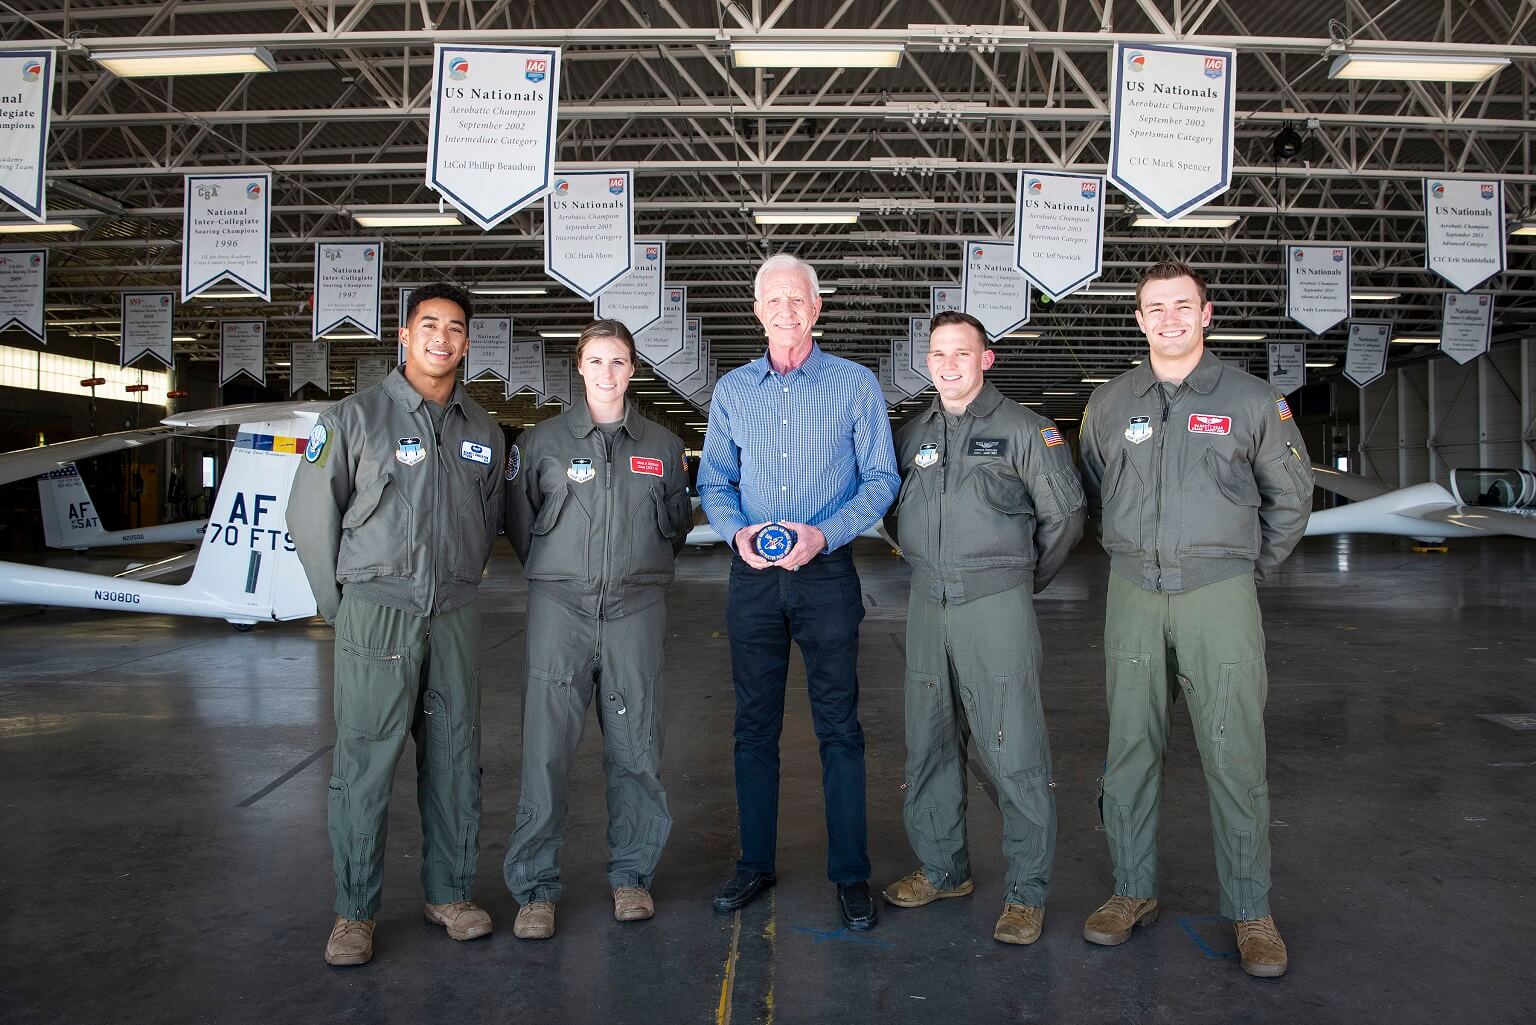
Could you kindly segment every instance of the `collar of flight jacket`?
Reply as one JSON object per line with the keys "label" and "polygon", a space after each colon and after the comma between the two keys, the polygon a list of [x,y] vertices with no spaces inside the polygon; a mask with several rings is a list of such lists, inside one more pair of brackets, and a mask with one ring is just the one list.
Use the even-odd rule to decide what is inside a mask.
{"label": "collar of flight jacket", "polygon": [[[585,438],[596,429],[590,410],[584,397],[577,397],[572,402],[566,417],[566,423],[572,435],[577,438]],[[639,440],[641,435],[640,416],[635,402],[626,398],[624,416],[619,422],[622,429],[629,434],[632,439]]]}
{"label": "collar of flight jacket", "polygon": [[[1203,395],[1210,394],[1214,389],[1225,366],[1209,349],[1205,349],[1201,358],[1194,369],[1185,379],[1183,383],[1188,385],[1196,392]],[[1159,381],[1152,369],[1150,356],[1130,372],[1132,390],[1139,396],[1144,396]]]}
{"label": "collar of flight jacket", "polygon": [[[989,381],[984,381],[983,387],[960,416],[969,415],[979,418],[989,416],[1000,405],[1004,398],[1001,392]],[[936,397],[928,409],[919,415],[921,420],[929,421],[945,412],[941,398]]]}
{"label": "collar of flight jacket", "polygon": [[[416,412],[426,399],[415,389],[405,377],[403,367],[396,367],[385,378],[382,386],[385,392],[406,412]],[[450,410],[457,406],[463,413],[463,404],[468,397],[461,382],[456,381],[449,402],[444,409]]]}

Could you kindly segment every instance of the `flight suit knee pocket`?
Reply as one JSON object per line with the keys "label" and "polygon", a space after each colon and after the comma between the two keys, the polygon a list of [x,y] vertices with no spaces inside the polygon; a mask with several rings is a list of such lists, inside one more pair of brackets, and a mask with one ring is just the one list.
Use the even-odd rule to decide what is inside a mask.
{"label": "flight suit knee pocket", "polygon": [[652,698],[658,685],[655,679],[647,679],[642,687],[619,688],[608,684],[602,685],[600,713],[603,717],[605,736],[609,738],[612,752],[621,765],[634,771],[653,772],[657,771],[656,714],[656,701]]}
{"label": "flight suit knee pocket", "polygon": [[1246,766],[1257,770],[1256,776],[1262,777],[1264,754],[1263,714],[1267,695],[1267,676],[1263,658],[1243,662],[1222,664],[1219,668],[1217,684],[1210,721],[1209,739],[1216,746],[1218,765],[1224,767]]}
{"label": "flight suit knee pocket", "polygon": [[335,656],[335,715],[338,727],[368,740],[377,740],[402,734],[408,728],[412,690],[408,678],[413,666],[409,651],[368,648],[338,639]]}
{"label": "flight suit knee pocket", "polygon": [[997,777],[1011,779],[1042,770],[1046,759],[1045,733],[1039,694],[1039,681],[1037,673],[1027,671],[998,676],[993,679],[994,696],[993,719],[984,727],[989,731],[984,742],[992,749]]}
{"label": "flight suit knee pocket", "polygon": [[1152,712],[1152,667],[1151,654],[1127,651],[1106,647],[1106,686],[1110,723],[1111,744],[1118,740],[1139,740],[1148,737]]}
{"label": "flight suit knee pocket", "polygon": [[920,760],[938,745],[938,735],[944,721],[942,701],[947,698],[937,676],[909,671],[905,673],[904,702],[905,736],[909,759]]}

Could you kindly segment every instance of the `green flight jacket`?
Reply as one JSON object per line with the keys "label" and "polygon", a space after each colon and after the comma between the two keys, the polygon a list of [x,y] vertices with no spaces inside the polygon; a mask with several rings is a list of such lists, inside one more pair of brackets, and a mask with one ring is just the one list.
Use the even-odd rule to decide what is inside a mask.
{"label": "green flight jacket", "polygon": [[912,588],[936,603],[962,603],[1030,583],[1035,594],[1049,585],[1082,535],[1086,515],[1084,494],[1067,447],[1053,422],[1006,398],[990,382],[986,384],[960,416],[946,415],[940,399],[901,430],[895,442],[902,482],[898,498],[886,517],[886,527],[914,569]]}
{"label": "green flight jacket", "polygon": [[1080,461],[1090,508],[1113,571],[1151,591],[1181,592],[1250,572],[1262,580],[1284,560],[1302,537],[1310,509],[1313,475],[1302,437],[1284,397],[1269,383],[1227,366],[1208,351],[1167,401],[1148,360],[1095,390],[1081,420]]}
{"label": "green flight jacket", "polygon": [[337,402],[320,415],[294,479],[288,507],[288,526],[322,617],[333,624],[343,593],[418,616],[455,610],[473,600],[500,526],[506,440],[495,420],[456,383],[439,431],[435,431],[423,398],[396,367],[382,382]]}
{"label": "green flight jacket", "polygon": [[568,411],[525,431],[515,443],[507,472],[506,531],[533,586],[571,608],[597,617],[616,618],[661,600],[692,524],[683,442],[671,432],[644,417],[629,402],[619,430],[611,435],[595,427],[584,399],[577,399]]}

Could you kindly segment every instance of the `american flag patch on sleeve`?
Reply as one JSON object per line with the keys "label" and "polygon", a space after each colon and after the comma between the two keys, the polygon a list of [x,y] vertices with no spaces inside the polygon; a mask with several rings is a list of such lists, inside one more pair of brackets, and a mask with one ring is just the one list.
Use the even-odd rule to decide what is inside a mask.
{"label": "american flag patch on sleeve", "polygon": [[1276,407],[1278,411],[1280,421],[1292,420],[1292,412],[1285,397],[1279,397],[1276,401]]}
{"label": "american flag patch on sleeve", "polygon": [[1040,433],[1047,447],[1055,447],[1065,443],[1058,429],[1054,426],[1047,426],[1040,428]]}

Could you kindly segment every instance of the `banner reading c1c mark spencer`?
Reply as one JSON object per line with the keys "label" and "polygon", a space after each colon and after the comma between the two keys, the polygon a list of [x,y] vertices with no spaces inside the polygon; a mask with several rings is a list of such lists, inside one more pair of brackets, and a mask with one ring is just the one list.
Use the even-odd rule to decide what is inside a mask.
{"label": "banner reading c1c mark spencer", "polygon": [[556,48],[435,45],[426,184],[487,231],[545,194],[552,185],[554,140],[559,91],[560,50]]}
{"label": "banner reading c1c mark spencer", "polygon": [[590,301],[633,268],[633,240],[632,171],[626,170],[563,172],[557,176],[553,188],[545,197],[544,249],[545,273]]}

